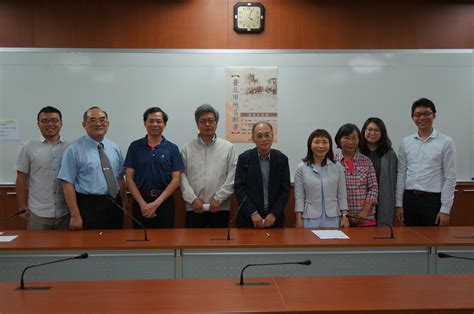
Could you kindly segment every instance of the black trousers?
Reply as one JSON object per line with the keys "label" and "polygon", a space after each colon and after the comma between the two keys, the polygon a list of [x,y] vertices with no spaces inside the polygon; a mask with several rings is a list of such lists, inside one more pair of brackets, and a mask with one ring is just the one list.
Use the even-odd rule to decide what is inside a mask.
{"label": "black trousers", "polygon": [[[76,193],[76,197],[79,209],[83,222],[83,230],[94,229],[123,229],[123,211],[118,207],[115,204],[108,196],[102,195],[92,195]],[[120,195],[118,195],[115,200],[118,204],[122,203]]]}
{"label": "black trousers", "polygon": [[417,194],[415,191],[405,190],[403,198],[404,220],[404,224],[407,226],[436,226],[435,221],[441,207],[441,193]]}
{"label": "black trousers", "polygon": [[[174,227],[175,211],[175,204],[173,194],[167,199],[166,199],[156,211],[157,216],[153,218],[145,218],[141,213],[140,207],[138,203],[134,200],[132,207],[133,211],[133,217],[139,221],[148,229],[157,229],[172,228]],[[159,196],[150,196],[142,194],[143,199],[148,203],[153,202]],[[142,227],[134,222],[133,224],[135,229],[141,229]]]}
{"label": "black trousers", "polygon": [[229,223],[229,211],[224,210],[212,213],[207,211],[199,214],[192,211],[186,211],[186,228],[227,228]]}

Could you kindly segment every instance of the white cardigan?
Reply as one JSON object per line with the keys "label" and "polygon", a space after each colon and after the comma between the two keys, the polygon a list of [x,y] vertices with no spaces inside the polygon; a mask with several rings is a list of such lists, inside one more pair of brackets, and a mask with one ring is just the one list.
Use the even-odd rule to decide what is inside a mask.
{"label": "white cardigan", "polygon": [[237,161],[233,144],[226,140],[216,137],[214,142],[206,146],[198,137],[183,146],[181,153],[186,170],[181,174],[180,183],[183,198],[186,203],[186,211],[192,211],[191,203],[198,197],[208,204],[212,198],[216,199],[220,205],[220,210],[230,210],[230,197],[233,193],[234,189],[234,184],[235,170]]}

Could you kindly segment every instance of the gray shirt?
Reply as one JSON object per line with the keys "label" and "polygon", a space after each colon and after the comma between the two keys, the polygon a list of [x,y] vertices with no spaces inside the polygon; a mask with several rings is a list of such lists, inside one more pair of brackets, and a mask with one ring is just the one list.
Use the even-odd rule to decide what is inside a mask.
{"label": "gray shirt", "polygon": [[32,211],[36,216],[47,218],[57,218],[67,215],[69,212],[64,196],[62,185],[56,178],[61,166],[62,154],[71,141],[60,139],[56,144],[50,144],[45,140],[33,140],[27,143],[21,150],[17,159],[16,170],[28,174],[28,181],[27,185],[28,193],[28,209]]}

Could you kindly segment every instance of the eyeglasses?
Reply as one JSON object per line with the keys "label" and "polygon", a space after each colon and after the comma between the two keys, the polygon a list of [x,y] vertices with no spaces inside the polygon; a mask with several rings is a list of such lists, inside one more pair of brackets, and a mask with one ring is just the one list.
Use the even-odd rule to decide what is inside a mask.
{"label": "eyeglasses", "polygon": [[60,120],[55,118],[49,119],[43,118],[45,119],[41,119],[39,122],[42,124],[50,124],[48,123],[57,124],[59,121],[60,123]]}
{"label": "eyeglasses", "polygon": [[367,127],[366,132],[371,133],[376,133],[376,134],[381,132],[380,129],[374,128],[368,128]]}
{"label": "eyeglasses", "polygon": [[211,118],[212,119],[201,119],[197,122],[200,124],[203,125],[210,124],[208,125],[212,125],[217,122],[216,121],[216,120]]}
{"label": "eyeglasses", "polygon": [[97,124],[98,121],[101,124],[109,122],[107,121],[109,120],[105,117],[101,117],[99,118],[89,118],[85,121],[88,123],[93,124]]}
{"label": "eyeglasses", "polygon": [[254,135],[257,139],[270,138],[273,134],[270,132],[266,132],[264,133],[257,133]]}
{"label": "eyeglasses", "polygon": [[423,112],[415,112],[413,113],[413,117],[418,118],[419,118],[423,116],[424,117],[429,117],[434,113],[431,111],[425,111]]}
{"label": "eyeglasses", "polygon": [[350,141],[353,142],[359,141],[359,137],[350,136],[352,137],[350,137],[346,136],[342,136],[344,137],[341,137],[341,141],[348,142]]}

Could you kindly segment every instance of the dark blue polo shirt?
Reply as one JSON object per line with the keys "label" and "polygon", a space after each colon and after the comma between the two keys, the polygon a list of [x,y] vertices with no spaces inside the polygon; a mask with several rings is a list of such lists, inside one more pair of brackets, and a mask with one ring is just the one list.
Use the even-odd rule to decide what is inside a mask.
{"label": "dark blue polo shirt", "polygon": [[124,165],[127,168],[133,168],[135,171],[134,176],[134,180],[139,189],[148,190],[164,190],[171,180],[171,173],[175,171],[184,171],[185,168],[178,146],[162,137],[162,142],[154,147],[149,146],[146,136],[133,142],[129,146]]}

